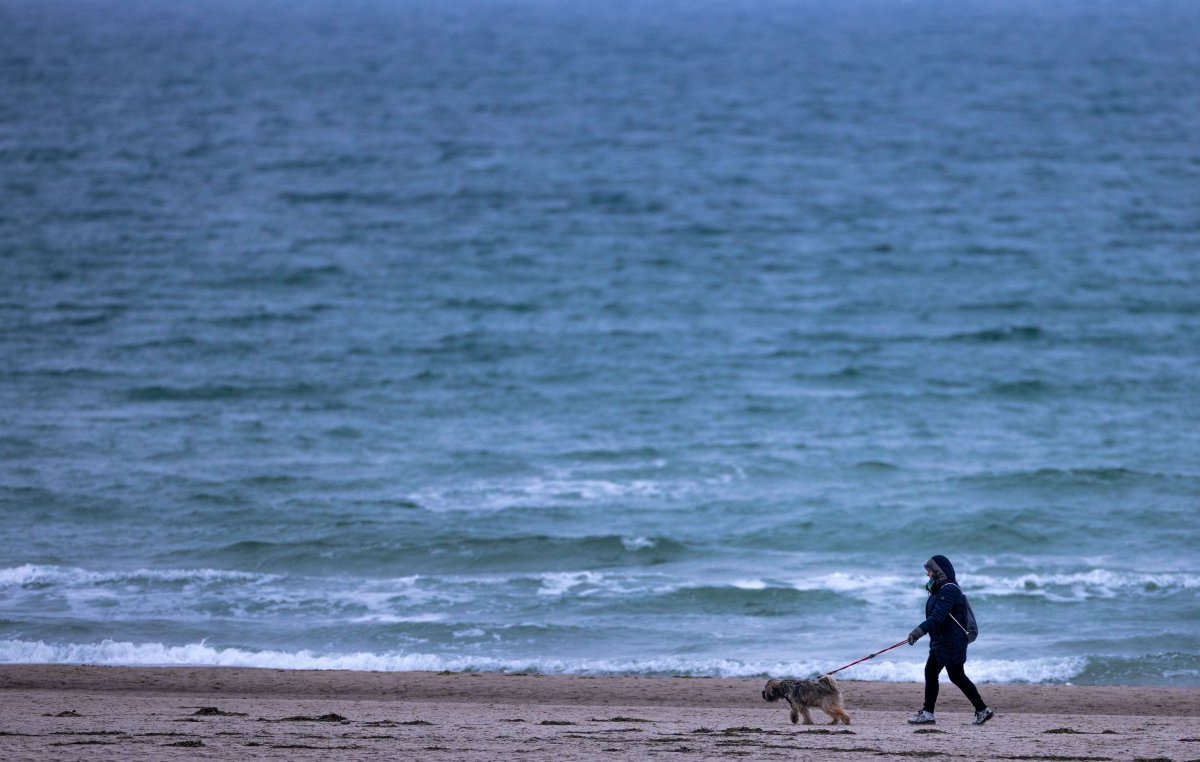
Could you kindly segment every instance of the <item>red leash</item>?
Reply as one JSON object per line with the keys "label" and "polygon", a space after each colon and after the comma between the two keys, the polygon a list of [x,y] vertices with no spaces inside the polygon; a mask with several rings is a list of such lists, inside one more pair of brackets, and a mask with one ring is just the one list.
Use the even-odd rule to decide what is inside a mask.
{"label": "red leash", "polygon": [[821,676],[830,675],[855,665],[873,658],[881,654],[908,643],[907,638],[897,643],[849,664],[825,673]]}

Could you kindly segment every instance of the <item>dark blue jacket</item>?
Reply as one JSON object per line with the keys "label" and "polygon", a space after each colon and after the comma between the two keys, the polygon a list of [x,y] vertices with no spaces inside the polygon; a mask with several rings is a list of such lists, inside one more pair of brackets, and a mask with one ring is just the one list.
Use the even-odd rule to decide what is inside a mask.
{"label": "dark blue jacket", "polygon": [[929,634],[931,650],[938,661],[947,666],[964,664],[967,658],[967,636],[964,630],[950,618],[952,614],[960,623],[966,624],[964,595],[956,582],[954,568],[944,556],[935,556],[931,559],[944,574],[934,580],[933,590],[927,600],[925,607],[926,619],[919,626]]}

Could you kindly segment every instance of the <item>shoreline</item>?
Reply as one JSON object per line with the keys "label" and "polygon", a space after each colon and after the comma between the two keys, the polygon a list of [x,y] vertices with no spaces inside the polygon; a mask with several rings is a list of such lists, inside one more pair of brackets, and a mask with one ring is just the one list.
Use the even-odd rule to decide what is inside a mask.
{"label": "shoreline", "polygon": [[[319,670],[216,666],[104,666],[81,664],[0,664],[0,690],[172,693],[304,698],[323,697],[363,700],[437,701],[449,698],[498,703],[575,703],[583,698],[595,705],[623,704],[670,706],[679,703],[679,693],[686,692],[693,706],[742,706],[749,700],[757,700],[765,679],[678,676],[578,675],[527,673]],[[1200,689],[1133,686],[1090,686],[1071,684],[977,683],[986,700],[1017,713],[1048,713],[1069,708],[1075,702],[1094,713],[1131,715],[1200,716]],[[846,680],[837,680],[848,700],[865,710],[884,711],[899,704],[921,703],[922,683]],[[938,704],[970,706],[943,674]]]}
{"label": "shoreline", "polygon": [[853,725],[826,727],[823,712],[814,711],[815,726],[791,725],[785,705],[761,700],[762,680],[747,678],[641,677],[479,673],[309,671],[230,667],[119,667],[80,665],[0,665],[0,757],[11,759],[78,759],[85,755],[91,761],[168,758],[186,746],[213,760],[321,758],[336,750],[337,759],[561,759],[741,756],[843,760],[869,757],[932,755],[954,758],[1087,759],[1194,759],[1200,756],[1200,689],[1111,686],[980,684],[981,691],[998,716],[983,727],[971,726],[971,707],[953,685],[943,682],[935,726],[913,728],[904,720],[921,705],[922,685],[839,680]]}

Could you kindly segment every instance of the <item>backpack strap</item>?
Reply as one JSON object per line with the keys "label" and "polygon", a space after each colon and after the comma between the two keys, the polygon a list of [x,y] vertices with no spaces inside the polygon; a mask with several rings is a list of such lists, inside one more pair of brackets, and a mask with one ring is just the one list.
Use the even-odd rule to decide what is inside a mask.
{"label": "backpack strap", "polygon": [[[964,610],[964,616],[967,605],[965,594],[957,583],[951,582],[943,583],[943,586],[952,585],[959,589],[962,597],[961,605]],[[964,633],[969,635],[970,633],[963,623],[954,617],[952,613],[948,612],[950,619],[962,629]]]}

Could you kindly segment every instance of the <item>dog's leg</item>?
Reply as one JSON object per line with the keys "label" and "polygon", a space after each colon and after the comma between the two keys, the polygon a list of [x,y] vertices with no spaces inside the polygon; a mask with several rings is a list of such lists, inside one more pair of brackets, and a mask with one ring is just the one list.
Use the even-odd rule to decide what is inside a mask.
{"label": "dog's leg", "polygon": [[830,725],[837,725],[839,720],[848,726],[850,723],[850,717],[841,707],[834,706],[824,710],[831,718]]}
{"label": "dog's leg", "polygon": [[799,707],[800,712],[803,716],[804,720],[804,724],[809,725],[813,725],[813,720],[809,711],[808,707],[801,705]]}
{"label": "dog's leg", "polygon": [[837,713],[846,726],[850,724],[850,715],[845,711],[841,696],[839,695],[835,704],[834,707]]}
{"label": "dog's leg", "polygon": [[789,704],[791,705],[790,718],[791,722],[794,724],[798,723],[799,719],[799,710],[798,705],[793,702],[789,698]]}
{"label": "dog's leg", "polygon": [[841,701],[841,697],[837,696],[824,710],[833,718],[830,724],[836,725],[839,719],[847,725],[850,725],[850,718]]}

